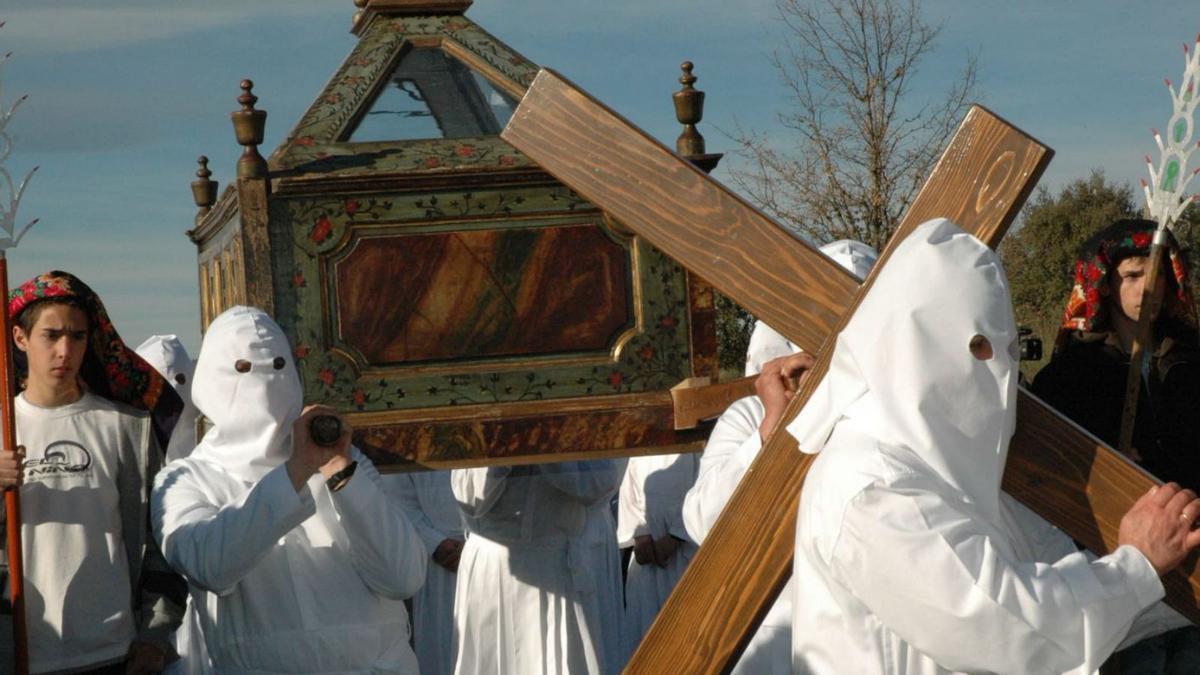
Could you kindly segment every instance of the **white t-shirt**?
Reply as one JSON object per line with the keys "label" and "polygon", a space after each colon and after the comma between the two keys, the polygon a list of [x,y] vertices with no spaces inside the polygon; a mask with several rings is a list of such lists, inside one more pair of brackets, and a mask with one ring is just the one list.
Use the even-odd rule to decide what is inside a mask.
{"label": "white t-shirt", "polygon": [[101,664],[123,659],[136,632],[131,605],[130,576],[120,517],[120,408],[102,398],[86,392],[77,402],[54,408],[42,408],[29,403],[22,394],[16,398],[17,441],[26,447],[26,468],[21,489],[22,535],[31,672],[41,672]]}

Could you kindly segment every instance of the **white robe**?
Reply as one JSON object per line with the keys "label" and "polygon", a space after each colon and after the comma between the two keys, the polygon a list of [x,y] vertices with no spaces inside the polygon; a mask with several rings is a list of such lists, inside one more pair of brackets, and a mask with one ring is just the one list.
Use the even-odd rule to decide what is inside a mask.
{"label": "white robe", "polygon": [[424,546],[402,512],[386,498],[378,472],[364,455],[353,449],[359,468],[344,489],[331,494],[319,473],[297,494],[283,464],[250,485],[208,462],[191,459],[178,460],[158,473],[153,503],[154,528],[168,563],[187,578],[215,671],[243,675],[272,672],[323,673],[418,673],[416,658],[408,644],[409,628],[403,601],[419,589],[425,570]]}
{"label": "white robe", "polygon": [[1075,549],[1070,539],[1007,496],[1002,497],[1001,523],[992,523],[914,454],[902,448],[884,447],[843,419],[810,470],[801,499],[793,582],[795,590],[795,673],[929,675],[956,672],[1039,673],[1090,673],[1118,647],[1187,622],[1158,603],[1164,590],[1153,568],[1139,551],[1127,546],[1095,561]]}
{"label": "white robe", "polygon": [[636,457],[630,459],[619,493],[617,540],[620,548],[632,547],[636,536],[648,535],[655,539],[670,535],[683,540],[664,568],[653,563],[641,564],[631,557],[625,588],[625,622],[623,631],[626,653],[631,654],[649,628],[698,548],[688,535],[684,525],[682,510],[684,497],[696,480],[698,465],[697,454],[682,454]]}
{"label": "white robe", "polygon": [[449,470],[383,475],[387,492],[404,511],[424,544],[428,567],[425,583],[412,599],[414,646],[422,675],[449,675],[453,673],[456,654],[454,632],[454,605],[457,574],[432,561],[432,555],[445,539],[465,540],[462,517],[451,490]]}
{"label": "white robe", "polygon": [[945,218],[921,224],[899,244],[837,339],[827,372],[788,429],[804,452],[819,453],[805,481],[798,512],[794,570],[794,669],[803,673],[930,674],[950,672],[1081,673],[1094,671],[1128,635],[1136,620],[1163,596],[1161,582],[1142,553],[1126,545],[1095,562],[1001,492],[1001,481],[1017,417],[1018,338],[1007,277],[996,253]]}
{"label": "white robe", "polygon": [[455,609],[458,650],[455,672],[461,675],[618,673],[624,664],[620,652],[620,573],[609,503],[619,484],[625,468],[625,461],[596,461],[457,470],[452,473],[452,489],[463,513],[469,534],[460,562]]}
{"label": "white robe", "polygon": [[[684,499],[683,517],[688,535],[701,545],[761,448],[759,428],[764,416],[763,403],[756,397],[747,397],[734,402],[719,418],[709,438],[699,462],[699,473],[695,483]],[[791,673],[792,649],[792,594],[793,582],[789,581],[758,628],[732,672],[738,675],[783,675]]]}

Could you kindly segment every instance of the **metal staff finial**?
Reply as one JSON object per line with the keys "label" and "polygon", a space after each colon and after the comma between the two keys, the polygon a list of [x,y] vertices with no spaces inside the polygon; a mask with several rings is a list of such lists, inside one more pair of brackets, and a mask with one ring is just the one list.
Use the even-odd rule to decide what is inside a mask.
{"label": "metal staff finial", "polygon": [[1183,76],[1177,88],[1168,78],[1165,83],[1172,97],[1173,113],[1166,127],[1166,139],[1155,129],[1151,131],[1159,151],[1157,167],[1148,156],[1146,159],[1151,180],[1142,183],[1146,202],[1152,218],[1162,227],[1170,229],[1191,201],[1183,196],[1197,171],[1188,171],[1188,160],[1196,149],[1194,113],[1200,100],[1196,90],[1200,85],[1200,36],[1197,36],[1197,49],[1191,50],[1184,44],[1185,67]]}

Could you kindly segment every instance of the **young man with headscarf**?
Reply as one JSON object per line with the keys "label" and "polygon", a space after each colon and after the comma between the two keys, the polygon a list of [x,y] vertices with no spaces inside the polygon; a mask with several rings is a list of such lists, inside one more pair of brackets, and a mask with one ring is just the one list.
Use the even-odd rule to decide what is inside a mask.
{"label": "young man with headscarf", "polygon": [[[1035,394],[1110,445],[1118,444],[1130,357],[1141,306],[1149,250],[1156,223],[1148,220],[1121,220],[1101,231],[1085,243],[1075,269],[1075,282],[1069,298],[1051,362],[1039,372],[1032,387]],[[1172,480],[1192,490],[1200,490],[1200,418],[1194,408],[1200,397],[1200,357],[1196,310],[1189,283],[1187,264],[1174,238],[1168,235],[1167,253],[1155,292],[1161,299],[1160,310],[1154,320],[1154,343],[1148,347],[1133,436],[1134,460],[1162,480]]]}
{"label": "young man with headscarf", "polygon": [[[770,420],[758,395],[736,400],[717,421],[700,459],[699,476],[683,501],[682,516],[687,532],[694,541],[702,544],[760,450],[767,431],[775,425],[782,410],[774,410]],[[783,675],[791,673],[792,587],[790,581],[777,599],[744,651],[733,671],[734,675]],[[774,385],[785,386],[812,364],[812,358],[766,324],[757,321],[747,350],[746,375],[760,375],[759,387],[769,380]],[[874,249],[858,241],[840,240],[822,246],[819,250],[861,280],[868,275],[878,256]]]}
{"label": "young man with headscarf", "polygon": [[[26,450],[22,469],[19,455],[0,453],[0,486],[20,485],[27,624],[31,672],[147,673],[161,671],[172,654],[168,635],[178,624],[183,602],[183,582],[166,567],[148,531],[149,490],[162,458],[159,449],[169,436],[182,403],[160,375],[121,341],[96,293],[71,274],[55,271],[33,278],[10,293],[8,308],[24,389],[15,400],[17,443]],[[0,635],[11,636],[11,625],[3,626]],[[5,600],[10,595],[5,567]],[[11,652],[0,657],[11,664]]]}
{"label": "young man with headscarf", "polygon": [[[1148,220],[1118,220],[1085,242],[1074,270],[1074,280],[1051,362],[1039,372],[1032,387],[1035,394],[1114,448],[1119,443],[1130,358],[1141,310],[1149,250],[1158,223]],[[1166,253],[1154,293],[1160,301],[1158,314],[1153,317],[1153,342],[1147,349],[1133,432],[1133,459],[1161,480],[1174,481],[1187,488],[1200,491],[1200,415],[1195,414],[1200,395],[1200,356],[1196,312],[1189,283],[1187,263],[1174,237],[1168,234]],[[1147,672],[1167,672],[1168,666],[1193,672],[1200,669],[1200,631],[1190,626],[1136,645],[1120,654],[1121,670],[1145,668]]]}
{"label": "young man with headscarf", "polygon": [[[1200,543],[1200,531],[1193,529],[1200,507],[1196,494],[1169,483],[1144,495],[1122,519],[1118,549],[1095,560],[1076,550],[1069,539],[1001,492],[1000,485],[1016,414],[1018,343],[1006,276],[995,253],[949,221],[942,218],[919,226],[898,246],[836,341],[829,370],[788,430],[805,453],[820,453],[809,471],[800,500],[794,566],[794,670],[811,673],[1093,672],[1131,632],[1156,631],[1182,619],[1157,604],[1165,592],[1159,579]],[[781,384],[759,388],[768,417],[785,407],[788,396]]]}
{"label": "young man with headscarf", "polygon": [[341,436],[330,446],[318,445],[309,426],[319,416],[337,416],[331,407],[303,405],[301,385],[288,342],[280,327],[261,310],[236,306],[217,317],[208,328],[197,363],[191,396],[212,426],[194,451],[161,471],[153,492],[152,523],[168,562],[187,578],[214,670],[224,674],[275,673],[417,673],[418,665],[408,642],[410,632],[403,601],[418,590],[425,578],[426,551],[408,519],[386,496],[378,472],[363,454],[350,445],[350,430],[343,420]]}

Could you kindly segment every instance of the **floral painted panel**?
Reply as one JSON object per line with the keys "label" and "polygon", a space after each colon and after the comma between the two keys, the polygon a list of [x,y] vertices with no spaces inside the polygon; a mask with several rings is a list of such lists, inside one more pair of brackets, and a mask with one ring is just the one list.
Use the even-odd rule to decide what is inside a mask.
{"label": "floral painted panel", "polygon": [[[272,247],[286,242],[290,249],[276,252],[277,317],[290,337],[305,385],[306,401],[326,401],[344,410],[375,411],[479,403],[489,403],[664,390],[689,375],[689,333],[685,274],[681,268],[639,238],[625,240],[605,234],[607,242],[628,252],[632,326],[610,347],[590,354],[564,349],[564,354],[483,355],[476,358],[362,367],[347,350],[337,348],[337,265],[361,238],[461,232],[482,233],[509,230],[520,232],[600,226],[600,213],[562,186],[468,193],[363,195],[346,198],[296,198],[272,200]],[[395,300],[388,288],[378,288],[377,301],[382,309]],[[569,266],[572,260],[553,260],[549,264]]]}

